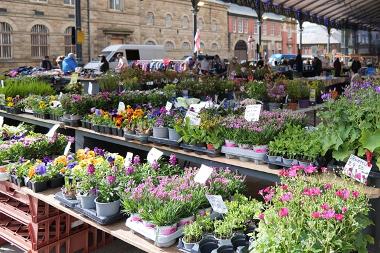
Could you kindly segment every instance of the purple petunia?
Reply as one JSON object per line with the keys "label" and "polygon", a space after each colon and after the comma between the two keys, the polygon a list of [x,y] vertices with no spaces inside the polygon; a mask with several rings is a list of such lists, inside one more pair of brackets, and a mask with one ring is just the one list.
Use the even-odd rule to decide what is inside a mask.
{"label": "purple petunia", "polygon": [[133,164],[138,165],[136,164],[140,164],[141,161],[139,156],[137,154],[133,159]]}
{"label": "purple petunia", "polygon": [[110,175],[106,177],[106,179],[109,185],[110,184],[111,185],[112,184],[116,181],[116,177],[112,175]]}
{"label": "purple petunia", "polygon": [[94,165],[90,164],[91,165],[88,165],[87,169],[87,173],[91,175],[95,173],[95,169]]}
{"label": "purple petunia", "polygon": [[177,164],[177,159],[175,154],[171,154],[169,160],[169,164],[173,166]]}
{"label": "purple petunia", "polygon": [[35,173],[38,175],[44,175],[46,172],[46,167],[44,163],[39,164],[36,168],[35,171]]}

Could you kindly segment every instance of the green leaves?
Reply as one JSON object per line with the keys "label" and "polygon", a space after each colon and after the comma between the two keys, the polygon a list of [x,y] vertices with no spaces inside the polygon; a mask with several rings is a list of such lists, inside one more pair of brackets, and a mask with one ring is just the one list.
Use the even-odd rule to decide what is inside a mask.
{"label": "green leaves", "polygon": [[373,152],[378,148],[380,147],[380,129],[375,130],[377,131],[369,131],[367,130],[363,132],[361,137],[359,141],[360,141],[360,143],[363,147],[363,148],[367,149],[372,152]]}

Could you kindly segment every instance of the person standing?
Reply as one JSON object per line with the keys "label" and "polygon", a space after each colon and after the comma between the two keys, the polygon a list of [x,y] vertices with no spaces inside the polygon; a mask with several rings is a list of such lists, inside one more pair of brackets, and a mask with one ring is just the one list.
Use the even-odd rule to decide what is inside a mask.
{"label": "person standing", "polygon": [[359,60],[357,59],[353,59],[351,67],[351,69],[353,72],[354,73],[358,73],[358,72],[361,68],[361,64]]}
{"label": "person standing", "polygon": [[100,72],[105,73],[109,70],[109,63],[104,55],[100,55]]}
{"label": "person standing", "polygon": [[51,70],[52,68],[52,64],[49,59],[49,56],[45,56],[43,60],[42,60],[40,65],[41,67],[42,68],[46,70]]}
{"label": "person standing", "polygon": [[73,73],[78,65],[76,61],[75,55],[73,53],[69,53],[67,57],[65,58],[64,59],[62,63],[62,71],[66,74]]}
{"label": "person standing", "polygon": [[295,60],[296,68],[296,70],[297,72],[302,74],[303,70],[303,63],[302,56],[300,50],[299,50]]}
{"label": "person standing", "polygon": [[313,61],[312,65],[314,70],[315,76],[320,76],[322,72],[322,63],[320,59],[316,56],[315,56],[313,60]]}
{"label": "person standing", "polygon": [[200,63],[200,67],[201,73],[207,75],[209,73],[210,69],[210,64],[208,59],[208,55],[205,55],[205,56]]}
{"label": "person standing", "polygon": [[125,57],[124,58],[122,53],[119,53],[117,56],[118,60],[118,64],[115,69],[115,71],[119,73],[123,71],[122,70],[128,67],[128,63],[126,58]]}
{"label": "person standing", "polygon": [[334,76],[336,77],[340,77],[341,69],[342,67],[339,59],[337,56],[336,60],[335,60],[333,65],[335,70],[335,74]]}

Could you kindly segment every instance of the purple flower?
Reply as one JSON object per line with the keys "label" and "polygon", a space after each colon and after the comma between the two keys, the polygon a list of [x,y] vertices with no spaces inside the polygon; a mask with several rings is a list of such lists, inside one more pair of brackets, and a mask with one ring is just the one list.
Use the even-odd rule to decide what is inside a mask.
{"label": "purple flower", "polygon": [[101,111],[98,109],[95,110],[95,115],[100,116],[101,116]]}
{"label": "purple flower", "polygon": [[116,177],[112,175],[110,175],[106,177],[108,184],[110,184],[110,185],[114,183],[116,181]]}
{"label": "purple flower", "polygon": [[45,157],[41,160],[44,161],[42,162],[46,164],[51,162],[53,160],[49,157]]}
{"label": "purple flower", "polygon": [[70,136],[67,137],[68,142],[73,143],[75,142],[75,138]]}
{"label": "purple flower", "polygon": [[321,97],[323,101],[327,101],[331,100],[331,94],[329,93],[325,93],[321,95]]}
{"label": "purple flower", "polygon": [[67,165],[68,169],[72,169],[78,164],[75,160],[75,162],[72,162]]}
{"label": "purple flower", "polygon": [[380,93],[380,86],[376,86],[375,89],[376,93]]}
{"label": "purple flower", "polygon": [[125,174],[128,175],[130,175],[134,173],[134,168],[131,166],[130,166],[125,170]]}
{"label": "purple flower", "polygon": [[94,113],[96,109],[95,107],[92,107],[90,110],[91,113]]}
{"label": "purple flower", "polygon": [[94,150],[96,156],[104,156],[105,152],[105,150],[95,147]]}
{"label": "purple flower", "polygon": [[110,156],[107,157],[107,161],[111,164],[114,162],[115,158],[114,157],[110,155]]}
{"label": "purple flower", "polygon": [[35,171],[35,173],[38,175],[44,175],[46,172],[46,167],[44,163],[39,164],[36,168]]}
{"label": "purple flower", "polygon": [[94,165],[90,164],[91,165],[88,165],[87,169],[87,173],[91,175],[95,173],[95,169]]}
{"label": "purple flower", "polygon": [[170,165],[175,166],[177,163],[177,159],[175,154],[171,154],[169,159],[169,163]]}
{"label": "purple flower", "polygon": [[141,161],[139,156],[137,154],[133,159],[133,164],[140,164]]}
{"label": "purple flower", "polygon": [[155,159],[152,163],[152,167],[154,170],[158,170],[160,167],[160,165]]}

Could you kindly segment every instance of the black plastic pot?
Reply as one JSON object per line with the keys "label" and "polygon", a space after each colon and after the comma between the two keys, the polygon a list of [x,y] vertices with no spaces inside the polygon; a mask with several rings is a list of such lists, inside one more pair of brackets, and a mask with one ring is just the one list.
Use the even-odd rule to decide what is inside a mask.
{"label": "black plastic pot", "polygon": [[29,182],[29,183],[28,187],[36,193],[44,191],[48,189],[48,181],[45,181],[41,182]]}
{"label": "black plastic pot", "polygon": [[247,236],[244,234],[237,234],[231,238],[232,245],[234,250],[236,250],[238,247],[243,246],[248,246],[249,242],[248,244]]}
{"label": "black plastic pot", "polygon": [[118,129],[115,127],[111,127],[111,133],[112,135],[117,136],[118,134]]}
{"label": "black plastic pot", "polygon": [[107,134],[111,134],[111,130],[109,126],[104,126],[104,133]]}
{"label": "black plastic pot", "polygon": [[55,188],[62,187],[64,184],[64,177],[60,176],[58,176],[58,177],[50,179],[49,182],[48,186],[51,188]]}
{"label": "black plastic pot", "polygon": [[92,126],[92,130],[96,131],[94,132],[99,132],[100,128],[99,130],[99,125],[93,124]]}
{"label": "black plastic pot", "polygon": [[200,253],[211,253],[213,250],[218,248],[218,241],[213,238],[203,238],[199,243],[199,249]]}
{"label": "black plastic pot", "polygon": [[124,132],[122,128],[118,128],[117,131],[118,134],[116,134],[120,137],[123,137],[124,136]]}
{"label": "black plastic pot", "polygon": [[222,246],[217,249],[217,253],[235,253],[234,249],[232,245],[224,245]]}
{"label": "black plastic pot", "polygon": [[99,132],[101,133],[105,133],[105,126],[101,125],[99,127]]}

